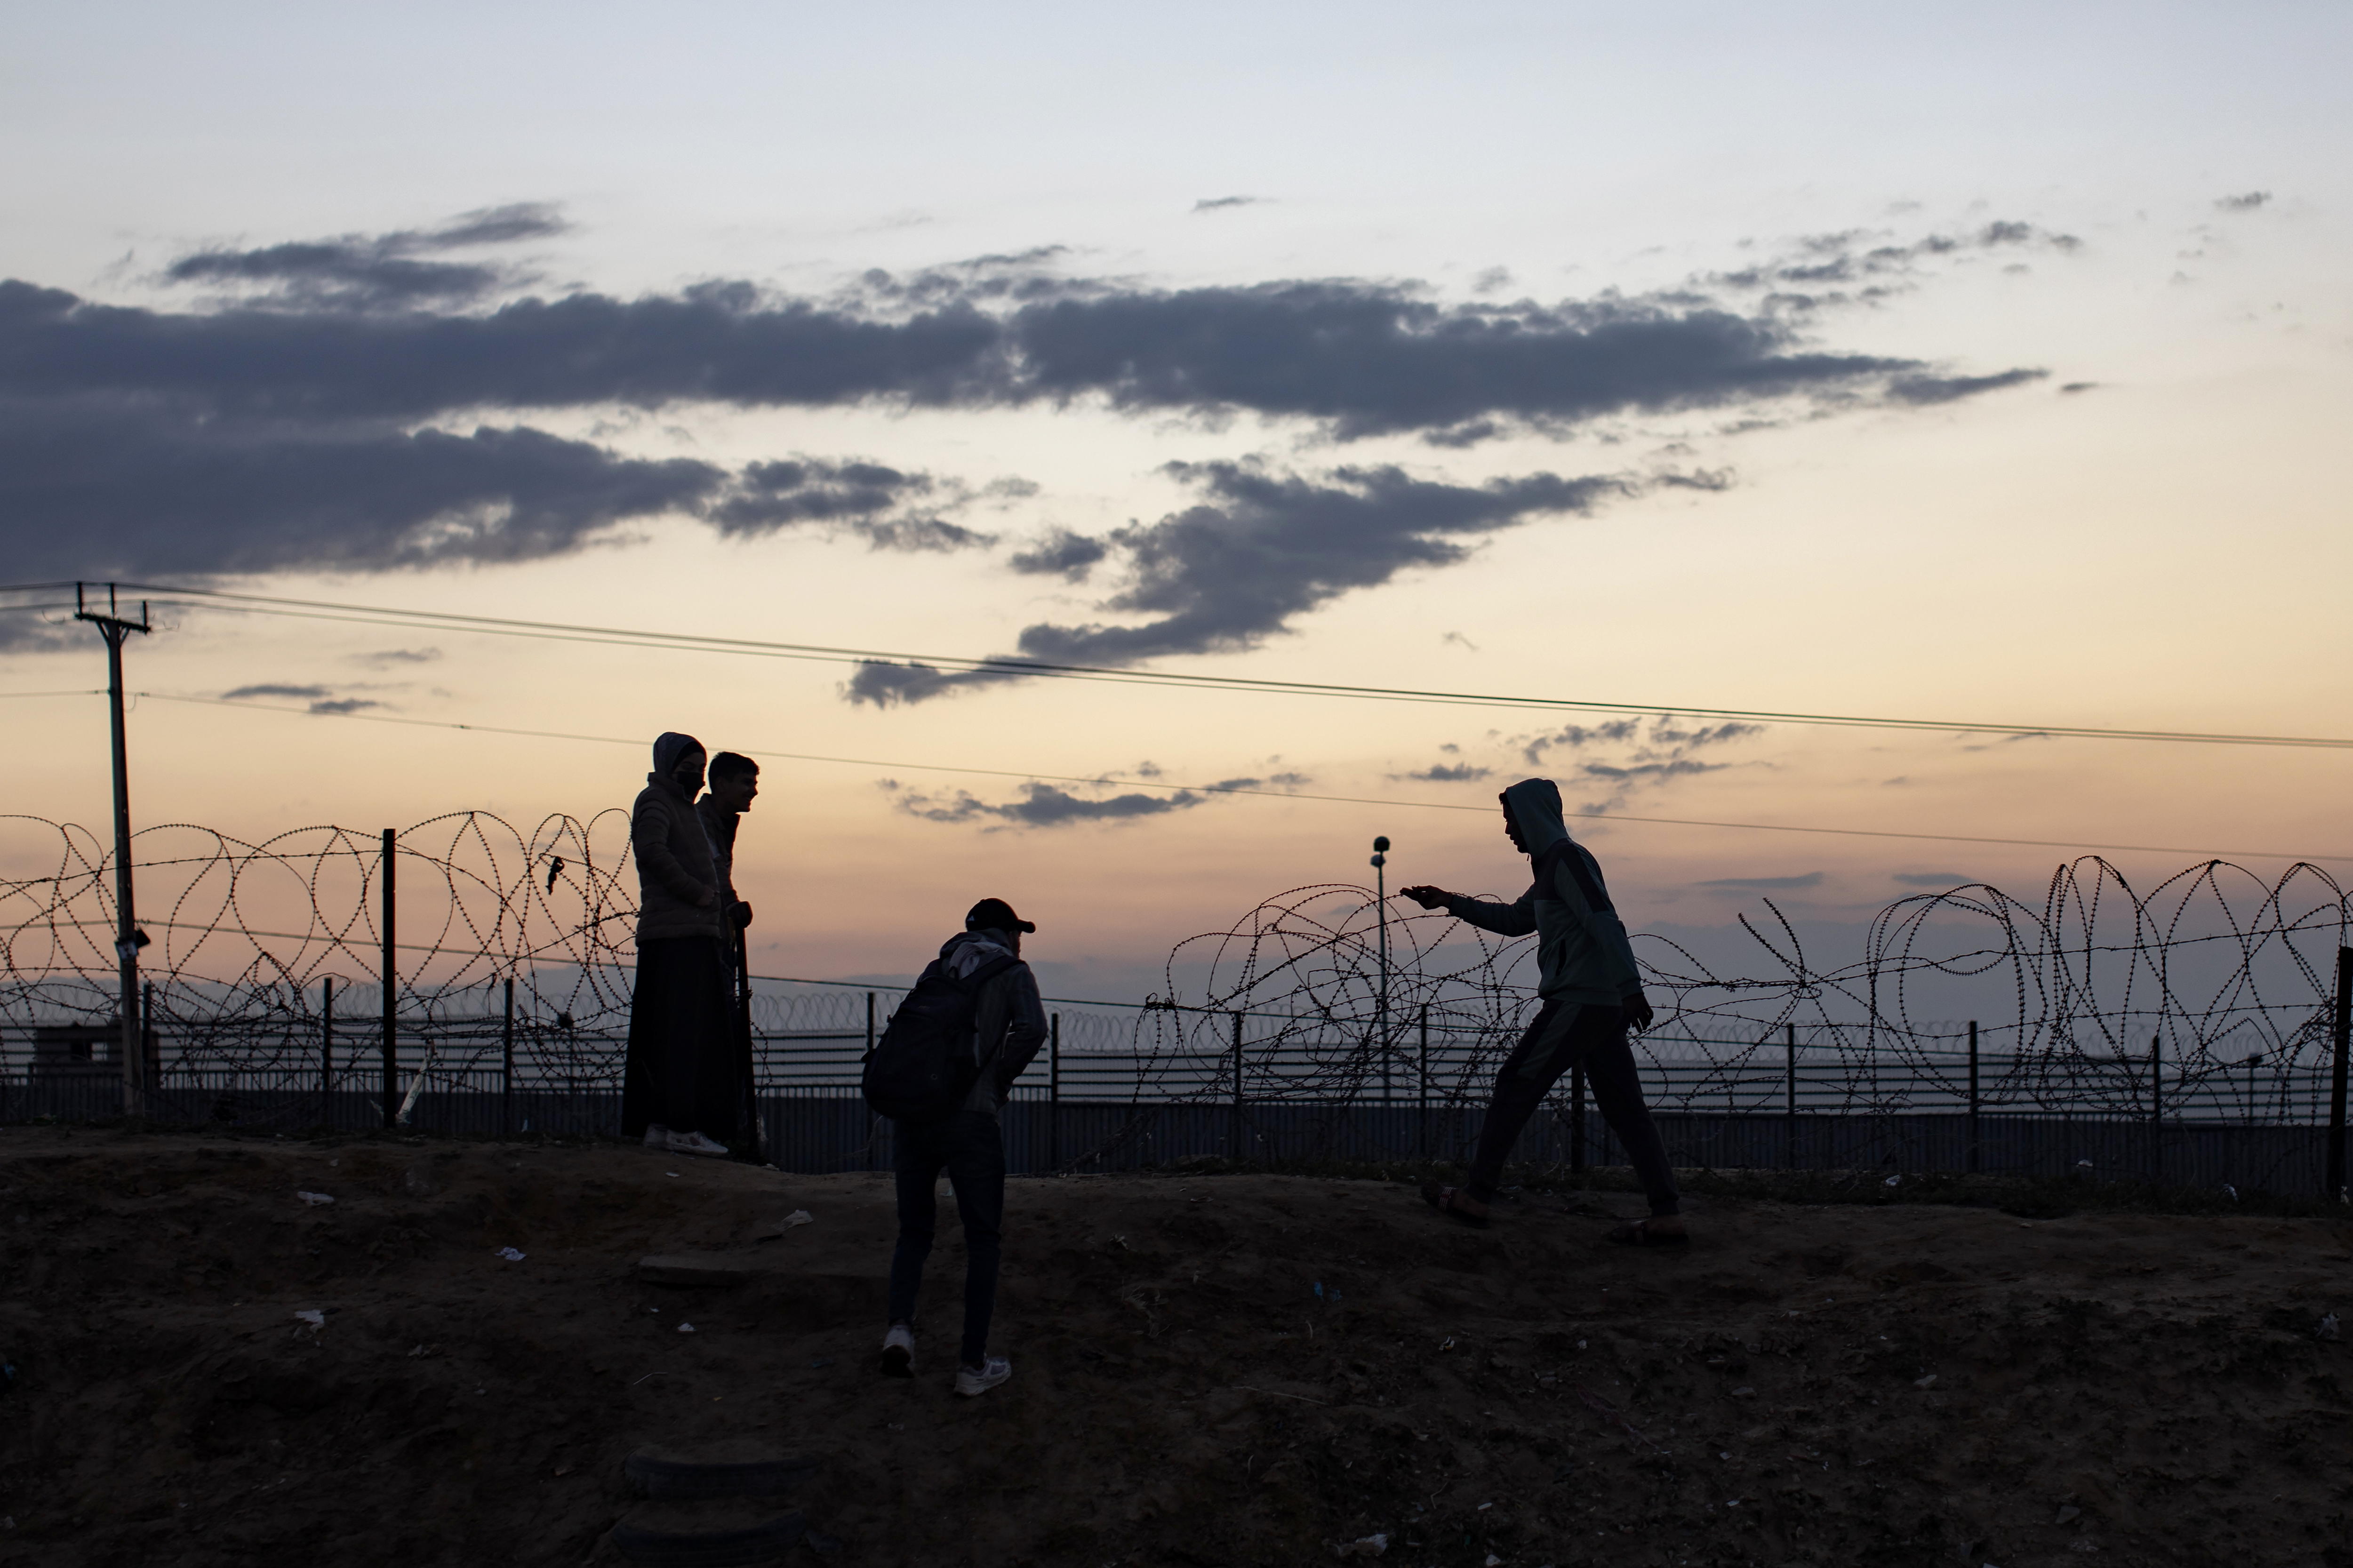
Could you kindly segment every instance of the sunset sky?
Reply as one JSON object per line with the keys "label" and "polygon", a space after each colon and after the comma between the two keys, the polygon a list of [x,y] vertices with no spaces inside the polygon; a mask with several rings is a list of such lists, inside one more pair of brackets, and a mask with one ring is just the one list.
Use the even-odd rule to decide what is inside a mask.
{"label": "sunset sky", "polygon": [[[1170,944],[1297,883],[1363,879],[1374,834],[1396,839],[1391,879],[1512,895],[1521,884],[1491,809],[1496,789],[1533,772],[1558,778],[1633,925],[1719,934],[1763,896],[1834,937],[1905,892],[1982,878],[2031,896],[2069,849],[1630,821],[1647,817],[2099,846],[2149,879],[2211,853],[2353,858],[2353,752],[1711,721],[1719,710],[2353,737],[2342,434],[2353,396],[2351,13],[2340,5],[1649,5],[734,6],[117,5],[20,8],[0,66],[0,524],[9,584],[118,579],[369,605],[841,647],[1628,704],[1647,716],[1208,691],[1071,679],[955,681],[892,667],[606,646],[187,607],[130,649],[137,820],[201,822],[250,839],[319,821],[369,830],[477,806],[521,822],[627,805],[665,728],[765,759],[738,869],[765,973],[826,978],[908,973],[982,893],[1036,919],[1040,977],[1061,994],[1140,995]],[[6,811],[104,826],[106,716],[102,685],[98,638],[51,612],[0,615]],[[619,738],[627,745],[433,727],[459,724]]]}

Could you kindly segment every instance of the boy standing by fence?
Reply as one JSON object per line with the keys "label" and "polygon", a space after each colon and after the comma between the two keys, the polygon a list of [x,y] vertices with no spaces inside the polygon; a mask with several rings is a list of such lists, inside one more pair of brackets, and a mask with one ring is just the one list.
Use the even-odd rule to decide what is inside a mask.
{"label": "boy standing by fence", "polygon": [[1557,786],[1550,780],[1529,778],[1502,792],[1506,835],[1534,862],[1534,885],[1512,905],[1469,898],[1426,885],[1401,889],[1401,895],[1503,936],[1538,932],[1540,1011],[1498,1073],[1474,1158],[1463,1186],[1426,1185],[1423,1197],[1451,1219],[1483,1228],[1510,1149],[1559,1076],[1581,1060],[1604,1120],[1623,1145],[1651,1203],[1651,1216],[1616,1228],[1608,1239],[1628,1245],[1679,1245],[1688,1241],[1672,1170],[1642,1095],[1627,1034],[1649,1026],[1651,1014],[1624,928],[1608,894],[1597,859],[1568,837]]}
{"label": "boy standing by fence", "polygon": [[879,1364],[885,1376],[913,1375],[915,1300],[934,1235],[937,1179],[945,1172],[955,1194],[968,1251],[963,1331],[955,1393],[975,1397],[1009,1379],[1009,1360],[986,1352],[999,1271],[1006,1163],[998,1118],[1010,1089],[1047,1039],[1048,1025],[1034,977],[1019,956],[1021,935],[1036,931],[1003,900],[989,897],[971,907],[963,932],[948,941],[898,1009],[867,1064],[864,1082],[868,1101],[893,1121],[899,1231],[890,1273],[887,1331]]}

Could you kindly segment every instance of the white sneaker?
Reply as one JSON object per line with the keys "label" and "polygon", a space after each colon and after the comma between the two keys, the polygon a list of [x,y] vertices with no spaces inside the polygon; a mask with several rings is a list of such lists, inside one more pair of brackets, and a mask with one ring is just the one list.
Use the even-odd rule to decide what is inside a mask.
{"label": "white sneaker", "polygon": [[880,1370],[884,1375],[910,1379],[913,1374],[914,1340],[909,1326],[902,1324],[894,1324],[889,1329],[881,1352]]}
{"label": "white sneaker", "polygon": [[647,1152],[667,1152],[671,1146],[671,1133],[668,1128],[660,1124],[649,1124],[642,1142]]}
{"label": "white sneaker", "polygon": [[959,1367],[954,1393],[960,1396],[971,1397],[979,1395],[1008,1380],[1010,1375],[1009,1359],[993,1356],[987,1357],[982,1368]]}
{"label": "white sneaker", "polygon": [[672,1132],[669,1134],[668,1148],[670,1152],[708,1157],[727,1157],[730,1152],[726,1146],[712,1140],[699,1132],[691,1131],[683,1133]]}

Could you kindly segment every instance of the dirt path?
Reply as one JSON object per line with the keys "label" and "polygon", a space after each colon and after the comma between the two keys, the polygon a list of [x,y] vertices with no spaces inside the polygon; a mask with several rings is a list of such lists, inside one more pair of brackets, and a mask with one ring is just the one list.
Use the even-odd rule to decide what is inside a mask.
{"label": "dirt path", "polygon": [[[1308,1564],[1377,1532],[1402,1564],[2052,1563],[2353,1564],[2348,1346],[2315,1337],[2323,1312],[2353,1320],[2353,1224],[2109,1215],[2034,1222],[1980,1209],[1716,1204],[1697,1211],[1687,1253],[1602,1247],[1603,1204],[1528,1197],[1482,1234],[1445,1226],[1401,1185],[1263,1176],[1075,1178],[1012,1183],[997,1348],[1014,1359],[1013,1383],[977,1402],[948,1394],[962,1255],[945,1204],[913,1383],[872,1375],[892,1221],[883,1177],[804,1178],[607,1148],[350,1141],[338,1144],[0,1129],[0,1350],[20,1368],[0,1429],[0,1563],[466,1564],[616,1563],[603,1532],[629,1509],[619,1463],[636,1447],[754,1441],[826,1458],[800,1506],[837,1549],[805,1564]],[[702,1290],[644,1284],[638,1258],[684,1249],[736,1250],[754,1266],[747,1283]],[[816,1223],[754,1240],[798,1207]]]}

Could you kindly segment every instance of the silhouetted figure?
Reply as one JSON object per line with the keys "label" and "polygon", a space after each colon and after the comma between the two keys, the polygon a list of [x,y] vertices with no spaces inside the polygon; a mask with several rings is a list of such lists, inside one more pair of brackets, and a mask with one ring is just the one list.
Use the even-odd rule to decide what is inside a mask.
{"label": "silhouetted figure", "polygon": [[732,942],[741,942],[741,934],[752,921],[752,908],[738,898],[732,878],[734,846],[742,816],[749,812],[758,793],[758,764],[753,759],[724,750],[712,758],[708,766],[708,788],[694,808],[710,847],[722,899],[723,928]]}
{"label": "silhouetted figure", "polygon": [[758,1122],[747,929],[753,919],[752,907],[738,896],[732,877],[737,829],[758,793],[758,763],[738,753],[723,751],[710,759],[707,791],[694,806],[711,849],[721,892],[723,945],[730,973],[731,1039],[746,1123],[741,1128],[750,1157],[765,1159],[765,1134]]}
{"label": "silhouetted figure", "polygon": [[1558,790],[1550,780],[1529,778],[1502,792],[1506,834],[1534,861],[1534,884],[1510,905],[1457,895],[1429,885],[1401,889],[1401,895],[1503,936],[1538,933],[1540,1011],[1499,1071],[1472,1165],[1462,1187],[1425,1185],[1424,1198],[1457,1221],[1483,1227],[1507,1156],[1521,1131],[1560,1076],[1581,1060],[1598,1108],[1624,1148],[1651,1203],[1651,1217],[1616,1228],[1609,1239],[1628,1244],[1681,1244],[1687,1240],[1672,1170],[1643,1097],[1626,1032],[1648,1027],[1652,1016],[1625,930],[1609,899],[1597,860],[1568,837]]}
{"label": "silhouetted figure", "polygon": [[[1009,1361],[986,1353],[999,1269],[1006,1161],[998,1117],[1014,1081],[1035,1058],[1049,1030],[1034,976],[1019,956],[1022,934],[1036,931],[1002,900],[989,898],[972,906],[964,932],[947,941],[900,1011],[948,1026],[944,1041],[957,1072],[946,1104],[955,1108],[935,1119],[894,1119],[898,1237],[890,1272],[887,1331],[880,1368],[887,1375],[913,1376],[914,1302],[934,1233],[936,1181],[944,1170],[955,1194],[968,1253],[956,1394],[977,1396],[1009,1378]],[[893,1044],[887,1034],[878,1058]]]}
{"label": "silhouetted figure", "polygon": [[723,942],[723,887],[694,800],[702,786],[705,752],[694,737],[666,732],[653,743],[654,769],[632,807],[631,838],[640,885],[637,967],[623,1093],[623,1134],[643,1137],[648,1148],[697,1155],[726,1155],[725,1139],[739,1124],[741,1097],[733,1037],[732,969]]}

